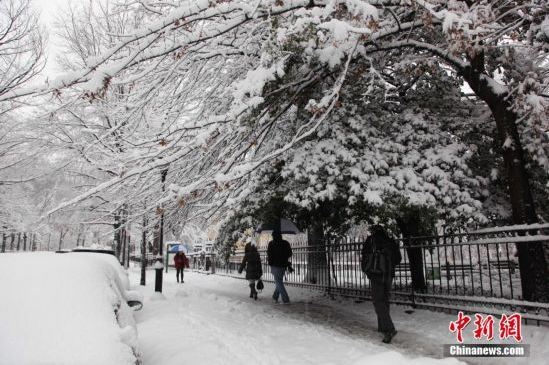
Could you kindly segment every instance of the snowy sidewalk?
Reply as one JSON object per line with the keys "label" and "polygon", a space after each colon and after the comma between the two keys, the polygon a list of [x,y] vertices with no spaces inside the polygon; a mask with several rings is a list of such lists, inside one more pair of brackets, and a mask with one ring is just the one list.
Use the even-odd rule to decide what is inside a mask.
{"label": "snowy sidewalk", "polygon": [[[455,358],[442,359],[442,344],[456,344],[455,335],[448,331],[449,322],[455,320],[456,316],[419,310],[411,314],[404,313],[405,307],[392,306],[393,318],[399,332],[391,345],[381,344],[381,334],[376,332],[377,320],[371,302],[358,303],[345,299],[329,300],[317,292],[299,288],[287,287],[293,304],[287,306],[273,303],[270,298],[274,285],[267,283],[257,302],[248,297],[247,281],[217,276],[186,272],[184,284],[175,283],[175,273],[171,272],[164,276],[163,292],[167,300],[152,301],[154,286],[154,271],[147,271],[148,286],[141,289],[145,297],[144,309],[135,313],[144,365],[195,364],[297,364],[380,364],[447,365],[461,363]],[[467,364],[546,364],[545,359],[549,358],[549,329],[532,326],[523,326],[523,343],[532,345],[530,358],[468,358]],[[138,271],[131,271],[131,283],[138,283]]]}

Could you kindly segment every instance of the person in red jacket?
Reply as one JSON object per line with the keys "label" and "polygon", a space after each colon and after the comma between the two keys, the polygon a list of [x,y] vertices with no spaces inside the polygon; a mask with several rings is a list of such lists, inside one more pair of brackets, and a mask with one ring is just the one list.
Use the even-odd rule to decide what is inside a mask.
{"label": "person in red jacket", "polygon": [[183,279],[184,277],[184,270],[187,260],[186,256],[183,251],[180,251],[175,255],[174,260],[176,271],[176,278],[178,283],[179,281],[179,276],[181,276],[181,283],[184,283]]}

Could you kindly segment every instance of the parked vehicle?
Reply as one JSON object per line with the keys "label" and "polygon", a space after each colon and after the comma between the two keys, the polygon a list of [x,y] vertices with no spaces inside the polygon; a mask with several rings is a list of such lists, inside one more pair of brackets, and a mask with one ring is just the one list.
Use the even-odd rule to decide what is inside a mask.
{"label": "parked vehicle", "polygon": [[69,252],[74,253],[89,255],[105,262],[112,266],[118,274],[124,289],[123,295],[128,305],[134,310],[140,310],[142,307],[143,298],[140,292],[134,290],[130,290],[129,279],[127,271],[123,267],[116,258],[114,250],[102,247],[77,247]]}
{"label": "parked vehicle", "polygon": [[0,290],[2,297],[0,304],[0,338],[1,363],[16,364],[118,364],[136,365],[141,363],[133,310],[142,308],[142,296],[139,292],[130,290],[127,275],[114,256],[89,252],[74,252],[61,254],[37,252],[25,254],[1,254],[0,259]]}

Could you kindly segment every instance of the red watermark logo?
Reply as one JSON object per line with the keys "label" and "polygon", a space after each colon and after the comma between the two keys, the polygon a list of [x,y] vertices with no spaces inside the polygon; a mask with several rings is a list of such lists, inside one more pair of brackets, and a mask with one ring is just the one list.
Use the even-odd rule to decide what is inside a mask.
{"label": "red watermark logo", "polygon": [[[504,339],[515,338],[516,342],[522,342],[521,329],[521,316],[518,312],[509,316],[503,314],[499,320],[499,338]],[[474,338],[478,340],[485,338],[490,342],[494,337],[494,327],[495,321],[494,316],[490,315],[484,316],[480,314],[475,314],[475,319],[473,323],[475,327],[473,331]],[[473,319],[459,311],[457,320],[450,322],[449,329],[452,332],[456,333],[457,340],[460,344],[463,343],[463,332]]]}

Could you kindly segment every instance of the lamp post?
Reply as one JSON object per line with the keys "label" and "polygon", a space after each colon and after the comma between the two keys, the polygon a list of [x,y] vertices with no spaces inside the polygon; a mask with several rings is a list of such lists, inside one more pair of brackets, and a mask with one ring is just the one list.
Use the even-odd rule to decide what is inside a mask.
{"label": "lamp post", "polygon": [[[164,242],[163,231],[164,233],[164,211],[165,210],[161,209],[160,220],[158,243],[156,261],[154,266],[155,272],[155,292],[162,292],[163,274],[163,264],[162,257]],[[161,171],[162,192],[166,191],[165,190],[165,182],[168,170],[167,167]]]}

